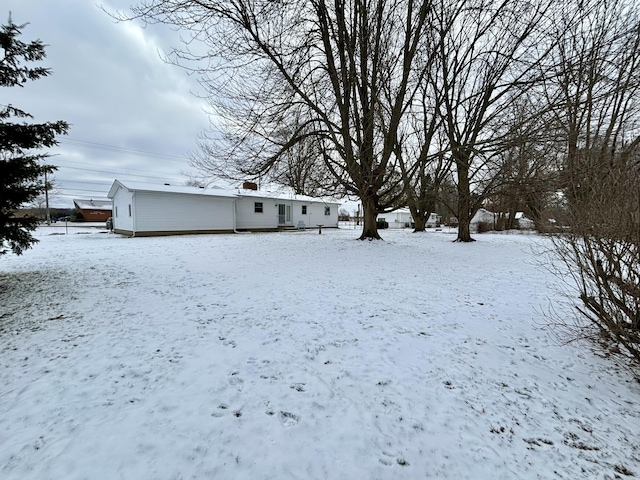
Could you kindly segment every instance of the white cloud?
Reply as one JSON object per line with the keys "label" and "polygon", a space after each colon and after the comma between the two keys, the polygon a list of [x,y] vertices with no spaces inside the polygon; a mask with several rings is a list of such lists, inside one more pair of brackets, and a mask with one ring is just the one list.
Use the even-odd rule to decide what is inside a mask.
{"label": "white cloud", "polygon": [[[196,150],[196,136],[209,125],[204,102],[190,93],[199,89],[195,78],[188,75],[183,69],[163,62],[160,55],[179,41],[176,33],[162,26],[149,26],[145,28],[134,22],[117,23],[92,2],[84,0],[4,0],[0,19],[4,24],[10,11],[15,24],[30,23],[23,31],[22,40],[27,41],[39,38],[47,45],[47,58],[41,65],[53,68],[52,76],[29,83],[23,88],[5,88],[0,91],[0,103],[10,103],[31,113],[38,122],[64,120],[72,124],[67,141],[63,136],[61,146],[50,151],[56,155],[50,160],[61,167],[56,175],[62,197],[98,196],[106,191],[114,178],[125,174],[147,174],[160,183],[165,178],[177,184],[182,172],[191,170],[186,159],[187,152]],[[131,150],[160,153],[166,157],[140,155]],[[107,9],[121,7],[112,3]],[[112,150],[103,146],[119,147]]]}

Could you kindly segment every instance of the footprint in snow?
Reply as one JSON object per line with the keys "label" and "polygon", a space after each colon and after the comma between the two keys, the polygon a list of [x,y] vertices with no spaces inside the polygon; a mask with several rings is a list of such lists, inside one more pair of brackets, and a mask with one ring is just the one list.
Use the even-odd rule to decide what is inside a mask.
{"label": "footprint in snow", "polygon": [[290,427],[296,425],[299,421],[299,417],[296,415],[292,413],[283,411],[280,411],[278,416],[281,423],[285,426]]}
{"label": "footprint in snow", "polygon": [[409,464],[403,457],[397,456],[397,457],[389,452],[383,451],[381,456],[379,459],[380,463],[387,466],[391,466],[395,463],[401,466],[408,466]]}
{"label": "footprint in snow", "polygon": [[244,385],[244,381],[238,376],[240,372],[234,371],[232,371],[229,375],[229,384],[235,387],[238,391],[242,391]]}
{"label": "footprint in snow", "polygon": [[226,339],[225,337],[218,337],[221,342],[222,342],[224,346],[228,346],[232,348],[236,348],[237,345],[235,341]]}

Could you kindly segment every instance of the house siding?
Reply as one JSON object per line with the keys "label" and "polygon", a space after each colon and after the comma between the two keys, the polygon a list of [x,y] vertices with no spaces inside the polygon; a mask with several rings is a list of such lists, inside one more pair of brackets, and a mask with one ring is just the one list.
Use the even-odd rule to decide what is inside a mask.
{"label": "house siding", "polygon": [[[304,222],[305,227],[313,227],[320,225],[327,227],[338,227],[338,212],[339,204],[331,203],[313,202],[308,200],[284,199],[251,195],[246,197],[240,197],[236,202],[237,224],[237,230],[277,230],[279,226],[278,205],[282,204],[291,206],[291,221],[286,222],[286,226],[297,226],[300,221]],[[254,213],[254,202],[263,202],[263,213]],[[307,214],[302,214],[302,205],[307,206]],[[325,215],[325,207],[330,207],[330,215]]]}
{"label": "house siding", "polygon": [[[303,221],[306,227],[315,227],[318,225],[322,225],[329,228],[338,226],[338,205],[330,203],[313,203],[295,200],[297,201],[293,201],[293,214],[294,225],[297,225],[299,221]],[[307,215],[302,214],[302,205],[307,205]],[[330,216],[325,215],[325,207],[330,207]]]}
{"label": "house siding", "polygon": [[[252,197],[241,197],[236,200],[236,228],[239,230],[278,230],[278,209],[277,204],[282,202],[272,198],[265,198],[250,196]],[[261,202],[263,205],[263,213],[256,213],[254,208],[255,202]]]}
{"label": "house siding", "polygon": [[191,232],[195,233],[217,231],[233,231],[232,198],[176,194],[168,194],[138,191],[135,195],[135,230],[137,235],[146,232],[159,232],[163,234],[180,231]]}
{"label": "house siding", "polygon": [[128,206],[133,204],[133,193],[126,189],[119,187],[113,199],[113,223],[114,231],[131,232],[133,231],[133,216],[129,216],[128,210]]}

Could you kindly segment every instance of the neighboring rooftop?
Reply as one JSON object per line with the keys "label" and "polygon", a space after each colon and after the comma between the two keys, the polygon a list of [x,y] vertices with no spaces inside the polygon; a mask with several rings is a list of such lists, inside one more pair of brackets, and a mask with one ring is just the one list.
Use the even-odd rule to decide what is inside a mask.
{"label": "neighboring rooftop", "polygon": [[112,201],[108,199],[73,199],[74,203],[78,209],[89,210],[112,210]]}

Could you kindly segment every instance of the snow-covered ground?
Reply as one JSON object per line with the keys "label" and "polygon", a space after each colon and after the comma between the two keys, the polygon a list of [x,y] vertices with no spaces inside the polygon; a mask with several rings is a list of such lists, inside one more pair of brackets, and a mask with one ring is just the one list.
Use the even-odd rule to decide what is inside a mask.
{"label": "snow-covered ground", "polygon": [[0,256],[0,479],[463,479],[606,479],[640,477],[640,385],[611,358],[602,358],[581,345],[558,345],[545,327],[544,313],[559,297],[556,278],[540,267],[531,247],[544,248],[545,240],[534,235],[480,235],[474,244],[456,244],[446,231],[412,234],[408,231],[384,231],[385,242],[358,242],[354,230],[330,230],[287,233],[127,238],[83,226],[39,228],[40,243],[20,257]]}

